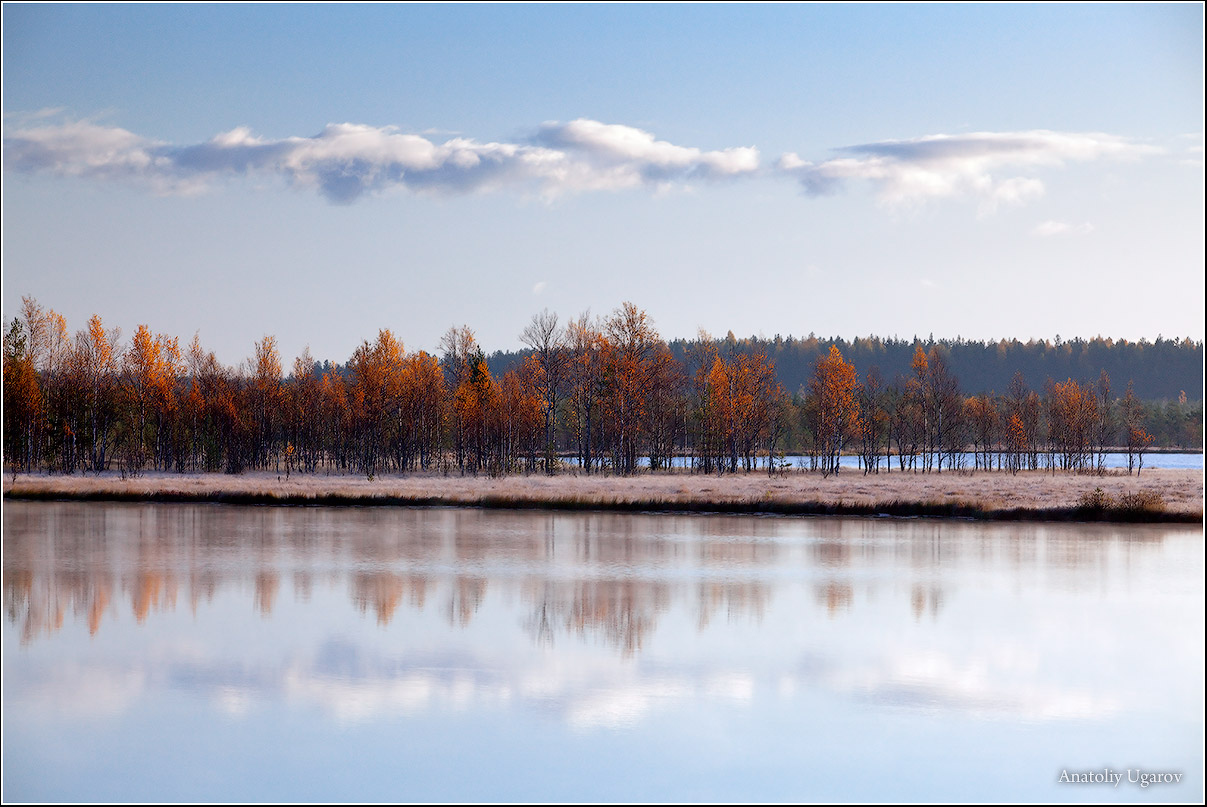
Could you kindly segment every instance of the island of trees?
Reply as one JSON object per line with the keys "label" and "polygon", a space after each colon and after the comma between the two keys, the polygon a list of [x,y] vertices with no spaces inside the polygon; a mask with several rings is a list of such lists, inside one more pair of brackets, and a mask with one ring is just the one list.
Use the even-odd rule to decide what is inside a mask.
{"label": "island of trees", "polygon": [[[226,367],[194,337],[189,345],[140,325],[127,343],[97,315],[72,336],[62,316],[27,297],[3,338],[3,460],[10,473],[45,471],[68,474],[113,471],[243,472],[384,474],[429,471],[483,474],[580,472],[626,474],[680,466],[699,473],[786,472],[786,453],[801,454],[803,469],[827,475],[839,472],[839,456],[858,453],[863,473],[1042,470],[1101,473],[1108,448],[1127,451],[1129,472],[1142,469],[1145,452],[1156,446],[1202,448],[1202,401],[1189,401],[1184,391],[1161,402],[1138,396],[1134,377],[1114,381],[1106,367],[1136,365],[1136,342],[1002,343],[800,340],[699,339],[666,343],[644,311],[627,302],[604,318],[582,315],[564,324],[548,311],[535,315],[520,336],[526,350],[487,358],[468,326],[448,330],[437,355],[409,351],[389,329],[362,343],[344,364],[318,363],[305,351],[286,376],[274,337],[264,337],[241,367]],[[1020,360],[1040,356],[1039,367],[1076,366],[1080,373],[1031,384],[1020,366],[997,392],[981,380],[969,395],[952,366],[963,361],[974,375],[988,366],[1000,374],[1012,351]],[[1146,390],[1163,382],[1155,355],[1196,368],[1201,389],[1202,343],[1157,340],[1143,366]]]}

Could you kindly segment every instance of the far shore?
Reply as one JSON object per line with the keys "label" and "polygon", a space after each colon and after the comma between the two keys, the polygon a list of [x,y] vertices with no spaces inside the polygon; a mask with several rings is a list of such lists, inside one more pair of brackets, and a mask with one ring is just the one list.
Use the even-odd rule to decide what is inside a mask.
{"label": "far shore", "polygon": [[[371,480],[353,475],[248,473],[238,475],[150,473],[124,479],[114,472],[97,475],[3,475],[4,499],[106,501],[207,502],[234,504],[398,506],[440,506],[527,509],[698,512],[804,515],[924,516],[1007,520],[1036,520],[1194,523],[1203,521],[1204,473],[1200,470],[1150,469],[1137,476],[1110,470],[1103,475],[1039,472],[1009,473],[964,471],[923,474],[900,472],[865,475],[856,469],[845,469],[833,477],[797,472],[771,477],[763,473],[714,475],[662,472],[625,477],[562,473],[552,477],[537,474],[500,477],[427,474],[385,475]],[[1106,506],[1086,507],[1086,501],[1099,489]]]}

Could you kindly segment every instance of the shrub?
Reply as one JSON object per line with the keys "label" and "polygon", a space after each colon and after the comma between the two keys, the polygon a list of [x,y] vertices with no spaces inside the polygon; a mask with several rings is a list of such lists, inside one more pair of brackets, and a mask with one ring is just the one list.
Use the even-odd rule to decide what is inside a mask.
{"label": "shrub", "polygon": [[1103,512],[1114,507],[1115,503],[1113,497],[1104,491],[1100,487],[1096,487],[1093,491],[1084,493],[1079,497],[1077,505],[1078,509],[1099,512]]}
{"label": "shrub", "polygon": [[1159,493],[1145,490],[1121,495],[1115,507],[1121,511],[1133,513],[1160,512],[1165,509],[1165,501]]}

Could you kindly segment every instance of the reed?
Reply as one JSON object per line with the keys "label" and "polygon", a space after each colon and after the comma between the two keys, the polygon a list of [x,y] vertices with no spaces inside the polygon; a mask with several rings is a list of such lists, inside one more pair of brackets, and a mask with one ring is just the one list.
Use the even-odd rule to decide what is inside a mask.
{"label": "reed", "polygon": [[711,476],[660,473],[631,476],[524,476],[500,478],[422,474],[374,478],[318,475],[278,479],[275,474],[148,474],[124,481],[115,475],[4,477],[4,498],[108,501],[209,502],[244,504],[446,507],[451,506],[514,509],[592,510],[965,518],[1003,520],[1097,520],[1195,523],[1203,519],[1203,476],[1201,471],[1161,470],[1148,472],[1142,477],[1030,474],[1008,477],[994,473],[895,474],[878,476],[855,473],[827,478],[806,474],[770,478],[762,474]]}

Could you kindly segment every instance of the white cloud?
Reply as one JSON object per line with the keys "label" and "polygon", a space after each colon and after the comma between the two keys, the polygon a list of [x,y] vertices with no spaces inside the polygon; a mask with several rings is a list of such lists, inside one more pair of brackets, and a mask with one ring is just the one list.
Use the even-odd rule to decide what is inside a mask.
{"label": "white cloud", "polygon": [[225,177],[256,174],[282,177],[288,184],[315,188],[332,202],[351,202],[366,194],[400,187],[419,192],[450,192],[528,189],[547,194],[685,183],[751,174],[759,169],[757,149],[743,147],[710,152],[671,144],[639,129],[581,119],[567,124],[545,123],[529,143],[482,142],[459,136],[441,142],[389,128],[350,123],[329,124],[315,136],[264,139],[241,126],[198,144],[179,146],[145,138],[120,128],[79,121],[25,128],[5,134],[5,165],[15,171],[105,180],[118,179],[145,183],[160,193],[193,192]]}
{"label": "white cloud", "polygon": [[937,134],[909,140],[892,140],[841,148],[842,156],[815,164],[788,152],[775,164],[779,171],[796,177],[810,194],[832,193],[852,179],[872,182],[881,201],[888,204],[916,202],[928,199],[972,195],[982,199],[983,207],[992,210],[999,204],[1023,204],[1044,194],[1042,181],[1028,176],[995,177],[995,173],[1061,166],[1068,162],[1107,159],[1132,159],[1158,153],[1162,150],[1112,135],[1096,133],[1066,133],[1040,130],[1021,132],[985,132],[956,135]]}
{"label": "white cloud", "polygon": [[610,178],[627,186],[643,181],[662,182],[699,178],[712,179],[755,173],[759,167],[759,152],[755,147],[738,147],[708,152],[656,140],[652,134],[629,126],[602,123],[586,119],[578,119],[565,124],[545,123],[540,128],[535,141],[552,148],[565,150],[587,160],[601,169],[614,168]]}
{"label": "white cloud", "polygon": [[1032,234],[1039,237],[1049,237],[1063,235],[1084,235],[1093,231],[1093,225],[1088,222],[1077,225],[1054,220],[1047,220],[1038,225],[1032,230]]}
{"label": "white cloud", "polygon": [[539,295],[543,292],[547,285],[547,281],[541,280],[534,284],[532,288],[532,293],[535,295]]}
{"label": "white cloud", "polygon": [[[313,188],[333,202],[342,203],[395,188],[430,193],[517,191],[544,195],[646,187],[656,190],[764,175],[758,149],[748,145],[709,151],[664,141],[643,129],[585,119],[544,123],[528,138],[513,142],[481,142],[466,136],[404,133],[394,127],[334,122],[310,137],[261,138],[242,126],[192,145],[177,145],[147,138],[121,128],[86,121],[48,122],[57,111],[48,109],[30,116],[9,116],[11,127],[4,137],[5,168],[20,172],[143,183],[159,193],[196,193],[224,178],[250,176],[277,178],[294,187]],[[1162,150],[1111,135],[1039,131],[932,135],[911,140],[891,140],[842,148],[838,157],[815,164],[789,152],[778,158],[771,174],[796,178],[811,195],[836,191],[852,180],[870,181],[882,203],[897,204],[936,198],[970,196],[979,200],[982,212],[991,212],[1001,205],[1022,205],[1043,195],[1045,187],[1034,171],[1075,161],[1134,158],[1158,153]]]}
{"label": "white cloud", "polygon": [[1038,198],[1044,194],[1045,190],[1043,183],[1039,180],[1032,178],[1016,177],[997,184],[993,189],[991,198],[994,204],[999,203],[1014,205],[1021,205]]}

